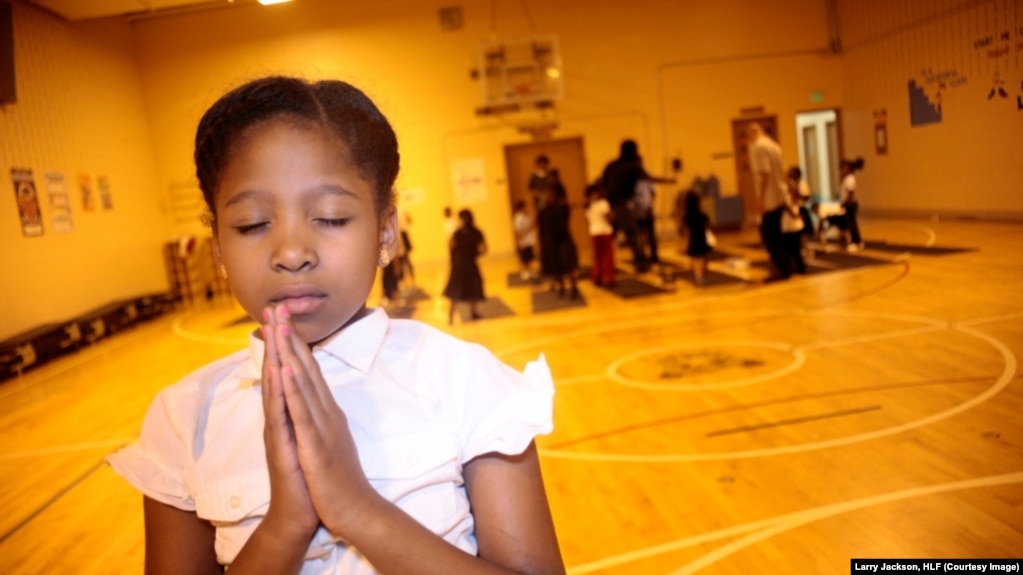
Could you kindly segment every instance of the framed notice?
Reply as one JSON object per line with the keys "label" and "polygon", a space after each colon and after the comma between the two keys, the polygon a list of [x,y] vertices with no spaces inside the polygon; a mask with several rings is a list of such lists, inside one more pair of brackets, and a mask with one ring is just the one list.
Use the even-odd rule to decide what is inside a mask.
{"label": "framed notice", "polygon": [[31,170],[14,168],[10,171],[14,186],[23,236],[28,237],[35,237],[42,236],[44,231],[42,221],[40,208],[34,179]]}

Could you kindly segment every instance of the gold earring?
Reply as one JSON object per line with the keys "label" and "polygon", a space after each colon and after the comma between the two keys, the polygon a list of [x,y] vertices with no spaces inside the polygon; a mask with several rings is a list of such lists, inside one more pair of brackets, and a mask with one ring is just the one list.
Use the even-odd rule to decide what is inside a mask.
{"label": "gold earring", "polygon": [[224,280],[228,278],[228,274],[227,269],[225,264],[221,264],[219,268],[220,274]]}
{"label": "gold earring", "polygon": [[391,261],[391,256],[386,248],[381,247],[379,257],[378,263],[379,267],[384,268],[388,266]]}

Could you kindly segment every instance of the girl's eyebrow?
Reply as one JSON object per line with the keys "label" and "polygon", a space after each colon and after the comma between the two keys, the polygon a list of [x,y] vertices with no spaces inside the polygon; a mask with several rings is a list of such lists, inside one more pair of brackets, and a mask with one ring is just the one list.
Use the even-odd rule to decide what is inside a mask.
{"label": "girl's eyebrow", "polygon": [[[346,196],[354,198],[358,198],[357,194],[340,185],[326,183],[311,187],[307,192],[309,195],[320,196]],[[241,202],[255,198],[264,194],[263,190],[255,189],[249,189],[237,193],[228,200],[224,206],[225,208]]]}

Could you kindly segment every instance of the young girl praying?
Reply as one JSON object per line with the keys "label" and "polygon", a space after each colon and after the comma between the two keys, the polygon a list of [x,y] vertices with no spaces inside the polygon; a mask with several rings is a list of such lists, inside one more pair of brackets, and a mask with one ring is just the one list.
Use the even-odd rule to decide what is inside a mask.
{"label": "young girl praying", "polygon": [[543,357],[516,372],[486,350],[414,321],[389,319],[383,310],[365,307],[377,270],[395,257],[399,235],[392,192],[400,161],[395,133],[380,111],[361,91],[343,82],[271,77],[241,85],[218,100],[201,118],[194,143],[197,177],[211,216],[215,258],[240,304],[261,326],[250,336],[248,348],[208,365],[161,392],[147,412],[138,441],[108,458],[114,469],[143,493],[147,574],[262,573],[343,574],[564,573],[533,438],[551,430],[553,383]]}

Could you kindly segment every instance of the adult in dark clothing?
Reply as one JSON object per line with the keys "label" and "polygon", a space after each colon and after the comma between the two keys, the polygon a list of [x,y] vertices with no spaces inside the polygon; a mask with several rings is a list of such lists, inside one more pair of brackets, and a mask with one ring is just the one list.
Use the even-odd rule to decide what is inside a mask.
{"label": "adult in dark clothing", "polygon": [[567,202],[567,196],[556,169],[552,171],[552,181],[545,200],[537,218],[541,250],[541,269],[543,274],[552,283],[552,289],[556,289],[561,297],[566,294],[566,283],[573,299],[579,297],[576,281],[576,270],[578,266],[578,257],[577,248],[572,238],[569,225],[570,217],[570,208]]}
{"label": "adult in dark clothing", "polygon": [[461,225],[451,237],[449,246],[451,251],[451,272],[443,294],[450,299],[449,316],[449,324],[453,323],[455,307],[458,302],[469,302],[472,320],[481,317],[477,310],[477,303],[484,299],[483,279],[476,259],[487,252],[487,247],[483,233],[475,227],[473,215],[469,209],[462,209],[458,215]]}
{"label": "adult in dark clothing", "polygon": [[529,191],[533,198],[535,211],[538,213],[545,201],[547,191],[551,185],[551,176],[550,159],[545,155],[539,155],[535,160],[535,170],[530,176],[528,184]]}
{"label": "adult in dark clothing", "polygon": [[651,176],[645,170],[635,141],[628,139],[621,143],[619,157],[606,165],[601,180],[614,216],[615,229],[624,233],[628,244],[633,254],[634,264],[637,272],[647,271],[650,265],[638,241],[638,228],[632,205],[637,183],[641,180],[646,179],[660,183],[669,183],[673,180]]}

